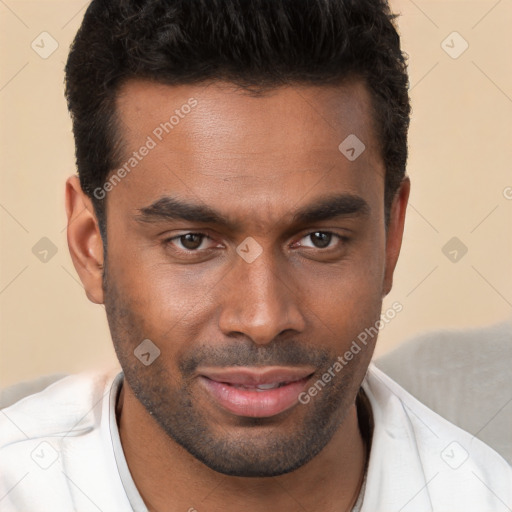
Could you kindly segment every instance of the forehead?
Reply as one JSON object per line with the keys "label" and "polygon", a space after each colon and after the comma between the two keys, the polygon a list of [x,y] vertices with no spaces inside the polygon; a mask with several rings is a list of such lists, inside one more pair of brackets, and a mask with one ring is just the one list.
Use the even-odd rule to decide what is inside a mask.
{"label": "forehead", "polygon": [[[117,100],[117,113],[124,150],[121,166],[125,166],[129,175],[110,195],[138,207],[144,206],[166,194],[198,199],[203,202],[236,208],[246,206],[249,199],[256,209],[263,206],[272,211],[274,201],[286,208],[308,193],[323,195],[334,187],[347,192],[363,195],[364,190],[378,196],[383,190],[384,169],[374,128],[370,94],[361,81],[353,81],[335,86],[293,86],[281,87],[255,97],[227,82],[173,86],[137,80],[126,83],[120,91]],[[352,160],[345,151],[352,147],[358,152],[364,148],[360,156]]]}
{"label": "forehead", "polygon": [[[366,132],[373,132],[373,121],[370,93],[361,80],[352,80],[336,86],[306,86],[297,84],[279,88],[257,95],[252,95],[231,83],[219,82],[203,84],[173,86],[140,80],[130,80],[120,90],[117,97],[117,113],[123,125],[123,134],[128,141],[142,134],[152,133],[162,122],[171,121],[174,136],[178,136],[184,131],[178,129],[178,125],[187,116],[187,137],[190,142],[204,142],[204,137],[215,131],[217,143],[228,143],[234,151],[241,149],[245,154],[249,149],[244,138],[251,135],[254,142],[270,151],[284,151],[297,143],[300,135],[315,143],[319,134],[323,139],[329,131],[336,143],[340,135],[353,133],[365,139]],[[274,137],[277,130],[282,134],[279,138]],[[189,108],[190,103],[198,103],[195,107]]]}

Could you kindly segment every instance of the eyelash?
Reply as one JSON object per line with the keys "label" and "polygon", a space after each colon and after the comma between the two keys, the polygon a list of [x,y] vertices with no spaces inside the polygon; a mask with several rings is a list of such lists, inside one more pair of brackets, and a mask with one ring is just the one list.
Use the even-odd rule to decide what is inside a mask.
{"label": "eyelash", "polygon": [[[201,245],[204,239],[213,239],[205,233],[199,232],[187,232],[182,234],[169,238],[163,240],[163,244],[166,246],[170,245],[176,240],[178,240],[187,235],[197,235],[203,237],[203,240],[201,240]],[[315,234],[316,233],[320,233],[330,235],[334,238],[338,239],[339,242],[343,243],[347,243],[349,240],[349,238],[330,231],[315,230],[305,234],[300,240],[301,240]],[[188,254],[198,254],[205,251],[211,250],[213,248],[203,249],[204,250],[196,249],[191,249],[181,248],[177,251]],[[311,249],[315,249],[321,251],[326,251],[334,248],[330,246],[324,248],[320,248],[310,247]]]}

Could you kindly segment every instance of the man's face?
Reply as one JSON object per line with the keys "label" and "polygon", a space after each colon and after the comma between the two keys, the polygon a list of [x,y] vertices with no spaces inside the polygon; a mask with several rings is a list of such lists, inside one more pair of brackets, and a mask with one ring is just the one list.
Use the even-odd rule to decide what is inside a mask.
{"label": "man's face", "polygon": [[[107,253],[104,301],[114,344],[129,388],[170,437],[213,470],[237,476],[272,476],[292,471],[312,459],[331,439],[352,406],[370,360],[374,339],[306,405],[297,400],[298,393],[313,385],[364,330],[378,322],[383,297],[389,290],[402,230],[391,227],[391,244],[386,238],[384,215],[384,170],[371,117],[370,97],[364,85],[356,82],[336,87],[284,87],[254,98],[224,83],[177,87],[130,81],[120,92],[117,105],[126,163],[138,151],[127,175],[107,193]],[[340,143],[354,134],[367,148],[358,156],[361,146],[340,151]],[[280,388],[256,391],[256,383],[279,384]],[[145,339],[143,362],[133,353]],[[174,115],[170,125],[161,126]]]}

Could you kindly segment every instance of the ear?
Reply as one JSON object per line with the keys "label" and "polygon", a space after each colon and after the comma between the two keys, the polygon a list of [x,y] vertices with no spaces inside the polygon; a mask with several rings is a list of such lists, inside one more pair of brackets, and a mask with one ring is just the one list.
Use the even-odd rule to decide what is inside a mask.
{"label": "ear", "polygon": [[386,265],[383,286],[383,297],[389,293],[392,287],[393,281],[393,276],[401,248],[405,220],[405,216],[410,190],[410,181],[408,177],[405,177],[402,182],[392,202],[386,240]]}
{"label": "ear", "polygon": [[67,219],[67,241],[71,257],[75,268],[85,289],[87,297],[94,303],[103,304],[104,299],[102,282],[103,264],[103,246],[98,223],[90,198],[83,192],[77,174],[66,179],[65,200]]}

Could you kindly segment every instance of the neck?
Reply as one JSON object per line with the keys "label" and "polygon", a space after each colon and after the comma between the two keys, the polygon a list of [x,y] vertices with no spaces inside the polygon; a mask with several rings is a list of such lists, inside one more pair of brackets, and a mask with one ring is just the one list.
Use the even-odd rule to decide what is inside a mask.
{"label": "neck", "polygon": [[117,410],[120,438],[131,475],[142,498],[151,512],[198,511],[207,510],[211,512],[234,512],[242,509],[246,512],[266,512],[270,510],[305,511],[350,511],[357,499],[363,479],[366,463],[366,449],[358,424],[358,416],[355,404],[350,408],[344,420],[330,441],[319,454],[302,467],[290,473],[275,477],[253,478],[227,476],[212,470],[190,454],[166,434],[135,397],[124,381],[118,401]]}

